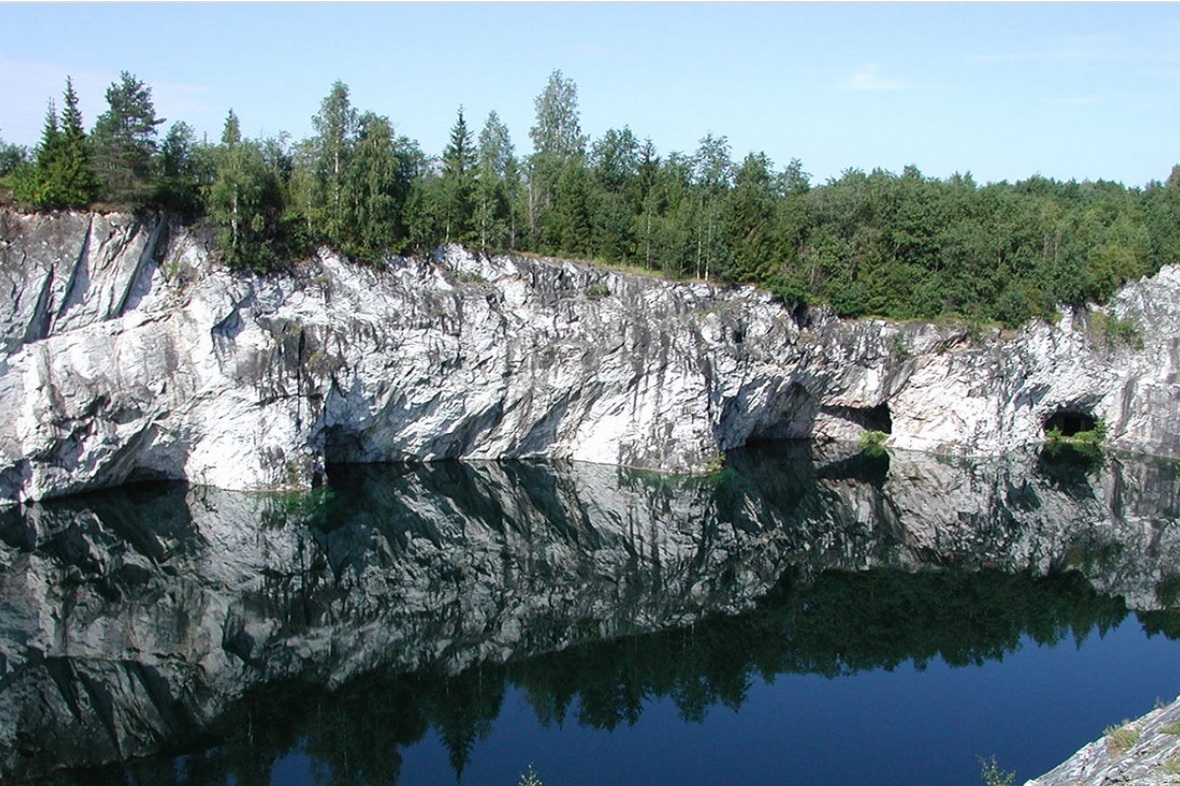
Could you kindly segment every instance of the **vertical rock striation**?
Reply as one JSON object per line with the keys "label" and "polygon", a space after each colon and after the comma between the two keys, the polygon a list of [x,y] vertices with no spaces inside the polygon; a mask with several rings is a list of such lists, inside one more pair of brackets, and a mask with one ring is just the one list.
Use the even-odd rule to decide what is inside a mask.
{"label": "vertical rock striation", "polygon": [[[0,500],[42,499],[147,477],[179,478],[230,489],[307,488],[326,462],[549,457],[678,472],[699,472],[722,452],[759,439],[853,440],[866,429],[887,432],[891,446],[963,455],[998,454],[1041,439],[1044,423],[1058,415],[1105,419],[1113,446],[1172,455],[1180,448],[1180,387],[1175,383],[1180,327],[1180,268],[1125,287],[1107,309],[1063,314],[1056,324],[1033,323],[1012,336],[932,325],[838,320],[822,308],[796,313],[751,288],[670,282],[548,259],[476,255],[451,246],[429,260],[393,258],[380,269],[354,265],[324,250],[286,275],[259,277],[220,268],[194,235],[161,219],[93,214],[26,215],[0,212],[0,402]],[[1110,324],[1135,326],[1131,340],[1108,339]]]}

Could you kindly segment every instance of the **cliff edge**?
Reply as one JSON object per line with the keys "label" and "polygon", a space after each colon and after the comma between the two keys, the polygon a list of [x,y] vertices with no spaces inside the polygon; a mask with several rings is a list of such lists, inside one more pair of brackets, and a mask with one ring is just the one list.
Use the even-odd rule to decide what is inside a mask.
{"label": "cliff edge", "polygon": [[1113,447],[1170,455],[1180,450],[1180,387],[1175,383],[1180,327],[1180,267],[1129,285],[1105,309],[1062,313],[1056,324],[1032,323],[1013,335],[930,324],[838,320],[824,309],[791,310],[755,288],[672,282],[551,259],[483,255],[448,246],[430,259],[392,258],[381,269],[357,266],[324,249],[288,274],[262,277],[221,268],[195,235],[162,217],[68,213],[27,215],[5,210],[0,215],[0,476],[0,501],[43,499],[150,477],[179,478],[229,489],[306,488],[328,462],[547,457],[677,472],[702,471],[724,451],[760,439],[854,440],[866,430],[885,432],[890,446],[960,455],[994,455],[1041,440],[1046,423],[1087,424],[1102,418]]}

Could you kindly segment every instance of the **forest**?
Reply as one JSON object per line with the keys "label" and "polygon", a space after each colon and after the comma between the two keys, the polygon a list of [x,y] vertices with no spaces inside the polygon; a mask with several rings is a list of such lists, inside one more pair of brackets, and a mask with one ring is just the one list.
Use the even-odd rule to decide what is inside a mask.
{"label": "forest", "polygon": [[508,129],[493,110],[476,131],[459,107],[444,151],[429,155],[414,140],[396,134],[389,117],[352,106],[348,85],[335,81],[313,116],[311,137],[245,138],[231,109],[218,142],[198,140],[192,127],[180,120],[163,130],[147,84],[126,71],[105,92],[107,107],[87,132],[73,84],[67,79],[60,107],[50,99],[41,140],[33,150],[0,141],[0,197],[25,209],[166,210],[215,237],[220,258],[227,266],[263,272],[283,270],[326,244],[361,264],[380,265],[390,255],[428,253],[443,243],[459,243],[479,251],[547,254],[649,271],[668,277],[758,285],[788,304],[828,303],[842,318],[872,315],[895,319],[955,318],[1015,327],[1032,318],[1051,318],[1058,306],[1104,302],[1118,286],[1180,260],[1180,165],[1165,178],[1137,188],[1105,180],[1063,182],[1035,175],[1019,182],[977,183],[969,173],[934,179],[909,165],[901,172],[849,169],[824,183],[814,183],[797,158],[780,168],[760,151],[736,159],[726,137],[706,133],[694,152],[662,152],[627,128],[607,130],[598,140],[582,134],[576,84],[555,70],[534,100],[535,123],[529,130],[530,153],[518,153]]}

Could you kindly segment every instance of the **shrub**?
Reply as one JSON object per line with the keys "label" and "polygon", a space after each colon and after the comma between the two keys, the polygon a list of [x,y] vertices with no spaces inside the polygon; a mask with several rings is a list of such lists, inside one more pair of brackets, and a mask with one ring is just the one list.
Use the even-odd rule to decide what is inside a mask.
{"label": "shrub", "polygon": [[978,756],[981,767],[981,778],[986,786],[1012,786],[1015,778],[1015,771],[1004,771],[1000,769],[993,755],[990,759],[984,759]]}
{"label": "shrub", "polygon": [[858,444],[861,450],[870,455],[882,455],[885,451],[884,444],[888,436],[885,432],[872,430],[861,432],[858,440]]}
{"label": "shrub", "polygon": [[1123,344],[1137,351],[1144,349],[1145,343],[1142,333],[1134,319],[1122,319],[1115,315],[1109,315],[1101,311],[1093,311],[1088,314],[1088,334],[1092,340],[1101,340],[1107,347],[1113,347],[1119,344]]}
{"label": "shrub", "polygon": [[1074,440],[1085,445],[1091,445],[1098,446],[1104,441],[1107,435],[1108,431],[1107,427],[1103,419],[1097,418],[1092,429],[1088,431],[1079,431],[1073,438]]}
{"label": "shrub", "polygon": [[1125,721],[1120,726],[1108,726],[1104,731],[1107,749],[1111,756],[1121,756],[1131,749],[1139,739],[1140,734],[1139,730],[1130,725],[1129,721]]}
{"label": "shrub", "polygon": [[706,475],[712,475],[721,472],[725,466],[725,456],[723,452],[718,452],[708,458],[704,464],[704,471]]}
{"label": "shrub", "polygon": [[909,357],[910,353],[908,344],[905,335],[900,332],[894,335],[890,350],[891,358],[895,360],[903,360]]}

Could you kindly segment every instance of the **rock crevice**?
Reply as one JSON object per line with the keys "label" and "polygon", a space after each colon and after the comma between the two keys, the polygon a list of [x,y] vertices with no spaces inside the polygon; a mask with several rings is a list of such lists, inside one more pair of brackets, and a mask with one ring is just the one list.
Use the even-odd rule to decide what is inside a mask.
{"label": "rock crevice", "polygon": [[1088,415],[1105,420],[1110,445],[1171,456],[1180,451],[1180,389],[1172,337],[1180,330],[1180,267],[1126,286],[1102,314],[1132,324],[1141,340],[1109,342],[1085,314],[1062,313],[1056,324],[1032,323],[1013,335],[935,325],[839,320],[823,308],[808,309],[804,319],[760,290],[630,276],[554,259],[480,255],[449,246],[429,260],[396,258],[379,269],[354,265],[325,250],[287,274],[262,277],[222,269],[194,235],[162,218],[66,213],[40,216],[8,213],[0,253],[0,402],[8,415],[0,424],[0,500],[40,499],[119,484],[134,476],[171,477],[233,489],[307,488],[324,462],[545,457],[624,465],[669,472],[699,472],[722,451],[764,439],[856,440],[865,430],[884,431],[892,447],[964,455],[995,455],[1041,440],[1047,420],[1084,402]]}

